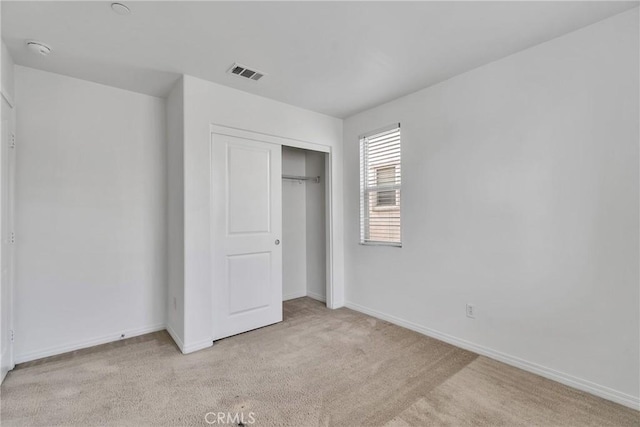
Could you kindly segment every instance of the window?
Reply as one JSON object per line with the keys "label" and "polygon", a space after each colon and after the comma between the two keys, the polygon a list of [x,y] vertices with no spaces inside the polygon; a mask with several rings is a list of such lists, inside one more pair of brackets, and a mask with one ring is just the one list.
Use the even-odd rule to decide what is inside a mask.
{"label": "window", "polygon": [[401,246],[401,148],[400,125],[394,126],[360,138],[360,244],[379,244],[395,246]]}
{"label": "window", "polygon": [[[376,167],[376,184],[378,188],[383,187],[386,185],[395,185],[396,170],[396,166]],[[397,201],[396,190],[384,191],[379,190],[377,193],[376,207],[385,206],[397,206]]]}

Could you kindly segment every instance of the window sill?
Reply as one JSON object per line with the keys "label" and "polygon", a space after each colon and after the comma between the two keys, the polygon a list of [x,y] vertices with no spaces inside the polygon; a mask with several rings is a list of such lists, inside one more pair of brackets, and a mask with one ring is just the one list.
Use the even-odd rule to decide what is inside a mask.
{"label": "window sill", "polygon": [[366,241],[364,242],[360,242],[358,243],[362,246],[384,246],[391,247],[402,248],[402,243],[400,242],[392,242],[372,241]]}

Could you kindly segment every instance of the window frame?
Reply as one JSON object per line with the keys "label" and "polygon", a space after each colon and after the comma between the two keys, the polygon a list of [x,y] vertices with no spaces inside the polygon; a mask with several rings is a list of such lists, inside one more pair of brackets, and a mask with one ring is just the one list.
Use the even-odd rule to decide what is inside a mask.
{"label": "window frame", "polygon": [[[402,136],[400,123],[396,123],[359,135],[358,139],[359,149],[359,186],[360,184],[359,193],[359,244],[365,246],[381,246],[401,248],[403,246],[402,219],[402,199],[401,195],[402,181]],[[390,210],[398,209],[399,213],[399,224],[398,228],[399,234],[399,240],[395,241],[387,241],[369,240],[365,239],[367,223],[367,217],[365,213],[365,193],[370,192],[365,182],[365,158],[363,152],[365,140],[375,135],[395,130],[396,128],[400,132],[399,148],[399,162],[395,164],[382,165],[378,166],[379,168],[392,167],[399,169],[399,182],[396,189],[396,205],[377,205],[377,194],[373,210],[382,212]]]}

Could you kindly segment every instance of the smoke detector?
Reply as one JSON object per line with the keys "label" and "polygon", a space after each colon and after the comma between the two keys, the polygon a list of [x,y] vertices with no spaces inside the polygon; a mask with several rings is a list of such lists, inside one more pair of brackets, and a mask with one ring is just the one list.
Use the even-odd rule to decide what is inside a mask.
{"label": "smoke detector", "polygon": [[34,41],[30,40],[32,41],[27,41],[27,48],[32,52],[35,54],[42,56],[46,56],[51,52],[51,48],[45,44],[37,41]]}
{"label": "smoke detector", "polygon": [[227,72],[230,74],[255,81],[259,80],[267,74],[265,73],[248,67],[238,63],[234,63]]}

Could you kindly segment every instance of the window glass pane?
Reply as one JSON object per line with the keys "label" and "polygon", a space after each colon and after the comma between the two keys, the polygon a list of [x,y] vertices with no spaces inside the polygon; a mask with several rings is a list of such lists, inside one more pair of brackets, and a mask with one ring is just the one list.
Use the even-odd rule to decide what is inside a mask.
{"label": "window glass pane", "polygon": [[361,138],[360,145],[361,179],[360,221],[361,243],[386,244],[401,246],[401,167],[400,144],[400,128],[397,126],[375,134]]}

